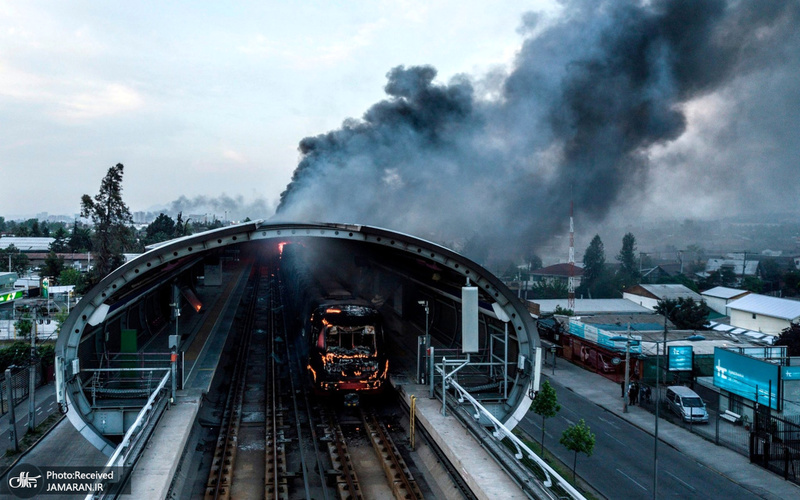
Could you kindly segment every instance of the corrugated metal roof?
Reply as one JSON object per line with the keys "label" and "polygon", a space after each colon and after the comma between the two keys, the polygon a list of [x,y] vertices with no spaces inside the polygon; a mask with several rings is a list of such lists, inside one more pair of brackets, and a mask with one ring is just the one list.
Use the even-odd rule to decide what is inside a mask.
{"label": "corrugated metal roof", "polygon": [[[651,310],[627,299],[575,299],[575,304],[573,311],[575,315],[602,314],[614,313],[623,314],[652,314]],[[568,309],[568,299],[535,299],[529,301],[540,305],[541,314],[552,313],[559,306],[564,309]]]}
{"label": "corrugated metal roof", "polygon": [[791,321],[800,318],[800,301],[791,300],[757,294],[750,294],[744,297],[727,304],[727,308],[778,318]]}
{"label": "corrugated metal roof", "polygon": [[54,238],[46,237],[0,237],[0,248],[5,249],[13,244],[15,248],[23,252],[38,251],[48,251],[51,243],[55,241]]}
{"label": "corrugated metal roof", "polygon": [[701,296],[695,292],[683,285],[677,284],[642,284],[641,287],[661,300],[670,299],[674,300],[678,298],[692,298],[697,301],[703,300]]}
{"label": "corrugated metal roof", "polygon": [[701,293],[701,295],[711,297],[725,299],[730,299],[737,296],[750,293],[749,291],[745,290],[738,289],[719,286],[705,291]]}

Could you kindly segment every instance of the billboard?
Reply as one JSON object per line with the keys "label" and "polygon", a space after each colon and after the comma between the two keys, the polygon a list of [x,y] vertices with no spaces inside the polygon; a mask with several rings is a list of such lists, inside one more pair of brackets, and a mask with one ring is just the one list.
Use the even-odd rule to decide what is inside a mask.
{"label": "billboard", "polygon": [[736,352],[716,347],[714,355],[714,372],[713,381],[715,386],[753,401],[766,405],[776,410],[780,410],[779,402],[780,366],[775,364],[740,354]]}
{"label": "billboard", "polygon": [[668,371],[691,371],[693,367],[693,350],[692,346],[668,346]]}
{"label": "billboard", "polygon": [[[572,320],[570,317],[569,328],[569,333],[574,336],[582,338],[609,349],[624,352],[626,349],[626,340],[610,340],[615,337],[626,337],[628,332],[614,332],[600,329],[595,326]],[[641,339],[641,335],[631,335],[629,352],[633,354],[642,354]]]}

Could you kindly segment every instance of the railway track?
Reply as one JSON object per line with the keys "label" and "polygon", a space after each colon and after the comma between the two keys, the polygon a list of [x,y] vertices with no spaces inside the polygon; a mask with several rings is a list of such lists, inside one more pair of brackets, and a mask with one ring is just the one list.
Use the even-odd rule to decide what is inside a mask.
{"label": "railway track", "polygon": [[347,408],[339,402],[316,397],[309,392],[303,360],[297,355],[298,347],[287,334],[278,273],[274,267],[263,267],[251,277],[238,319],[240,335],[211,466],[205,488],[205,499],[237,498],[351,500],[378,498],[421,499],[423,494],[377,411]]}

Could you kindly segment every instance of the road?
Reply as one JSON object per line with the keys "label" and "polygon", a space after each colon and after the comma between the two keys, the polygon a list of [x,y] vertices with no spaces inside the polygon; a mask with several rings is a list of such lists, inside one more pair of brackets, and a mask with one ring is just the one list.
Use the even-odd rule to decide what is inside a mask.
{"label": "road", "polygon": [[[558,442],[564,429],[583,418],[597,438],[591,458],[578,453],[576,472],[606,498],[653,499],[653,436],[563,386],[551,378],[550,382],[556,390],[561,409],[557,416],[546,420],[545,426],[545,447],[571,468],[574,454]],[[733,499],[753,497],[753,493],[661,441],[658,447],[658,496],[662,498],[673,497],[688,499],[728,498]],[[520,424],[523,430],[538,441],[541,437],[541,416],[530,411]]]}
{"label": "road", "polygon": [[[38,425],[51,415],[58,411],[58,406],[56,401],[54,384],[50,383],[36,389],[36,395],[35,407],[36,415],[36,424]],[[15,410],[16,424],[18,440],[22,439],[28,429],[29,402],[27,398],[15,406]],[[10,435],[9,415],[5,414],[0,419],[0,453],[7,448],[11,448]]]}

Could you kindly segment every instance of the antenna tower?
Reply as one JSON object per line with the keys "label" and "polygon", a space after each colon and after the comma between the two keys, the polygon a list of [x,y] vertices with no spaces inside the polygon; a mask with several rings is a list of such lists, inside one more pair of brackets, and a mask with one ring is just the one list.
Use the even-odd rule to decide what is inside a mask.
{"label": "antenna tower", "polygon": [[569,267],[568,290],[568,308],[574,311],[575,305],[575,263],[574,240],[573,208],[573,203],[571,200],[570,205],[570,210],[569,227],[570,231],[569,254]]}

